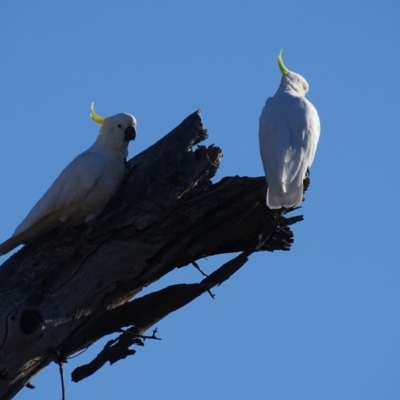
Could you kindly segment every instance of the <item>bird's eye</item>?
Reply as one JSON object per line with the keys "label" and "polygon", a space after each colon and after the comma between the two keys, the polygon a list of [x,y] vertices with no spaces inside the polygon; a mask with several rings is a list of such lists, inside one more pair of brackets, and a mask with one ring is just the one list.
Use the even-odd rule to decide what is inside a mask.
{"label": "bird's eye", "polygon": [[118,128],[121,128],[123,126],[120,124],[118,124]]}

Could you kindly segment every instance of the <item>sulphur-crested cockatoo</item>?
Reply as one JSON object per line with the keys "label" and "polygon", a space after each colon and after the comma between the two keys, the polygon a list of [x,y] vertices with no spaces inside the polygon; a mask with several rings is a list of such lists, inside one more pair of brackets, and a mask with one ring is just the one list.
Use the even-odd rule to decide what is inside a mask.
{"label": "sulphur-crested cockatoo", "polygon": [[273,97],[267,99],[259,120],[259,136],[260,150],[268,187],[266,201],[269,208],[276,209],[283,207],[292,207],[300,203],[303,197],[303,183],[307,170],[313,162],[320,134],[320,122],[318,114],[314,106],[304,97],[310,88],[307,81],[300,75],[290,71],[285,67],[280,53],[278,57],[278,64],[282,74],[280,86]]}
{"label": "sulphur-crested cockatoo", "polygon": [[119,186],[123,177],[129,140],[135,140],[136,132],[136,120],[133,115],[122,113],[106,118],[97,115],[92,104],[90,116],[96,122],[101,125],[98,136],[94,144],[87,150],[76,157],[61,173],[43,196],[36,204],[22,222],[16,229],[11,238],[0,245],[0,255],[5,254],[17,246],[30,240],[38,235],[49,231],[65,223],[71,226],[85,223],[89,226],[102,211]]}

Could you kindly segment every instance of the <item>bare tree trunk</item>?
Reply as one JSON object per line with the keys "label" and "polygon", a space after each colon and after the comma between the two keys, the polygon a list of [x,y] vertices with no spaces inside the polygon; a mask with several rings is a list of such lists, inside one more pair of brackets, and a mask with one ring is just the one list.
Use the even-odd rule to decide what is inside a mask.
{"label": "bare tree trunk", "polygon": [[[128,162],[126,176],[120,189],[100,218],[103,227],[97,230],[80,227],[76,230],[79,238],[53,232],[31,242],[4,263],[0,271],[0,399],[11,399],[39,371],[53,361],[62,362],[70,355],[113,332],[122,332],[118,338],[108,343],[100,354],[90,363],[76,369],[71,376],[76,382],[96,372],[106,362],[112,363],[136,352],[129,347],[140,343],[144,333],[158,321],[224,281],[244,265],[253,251],[289,250],[294,237],[288,226],[299,221],[302,217],[285,218],[280,212],[273,212],[265,206],[265,178],[227,177],[213,185],[211,181],[219,166],[223,151],[215,146],[192,148],[208,137],[198,113],[194,113],[161,140]],[[174,285],[143,297],[127,302],[144,288],[174,269],[186,266],[205,256],[232,252],[241,253],[197,284]]]}

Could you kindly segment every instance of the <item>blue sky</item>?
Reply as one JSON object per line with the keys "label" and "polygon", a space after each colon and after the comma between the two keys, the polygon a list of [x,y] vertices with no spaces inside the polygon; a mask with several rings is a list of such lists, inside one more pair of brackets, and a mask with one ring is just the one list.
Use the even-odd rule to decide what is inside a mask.
{"label": "blue sky", "polygon": [[[400,399],[400,354],[398,229],[399,207],[394,202],[399,189],[398,74],[400,64],[399,45],[398,2],[301,1],[272,2],[262,1],[124,1],[16,2],[0,0],[0,94],[1,242],[8,237],[68,162],[94,142],[98,128],[89,118],[90,102],[95,101],[99,115],[132,112],[138,120],[137,140],[130,145],[131,156],[147,148],[199,107],[210,137],[206,143],[220,145],[225,153],[216,181],[227,175],[261,176],[263,172],[258,150],[258,118],[266,98],[274,94],[281,78],[275,58],[282,47],[286,67],[305,76],[311,86],[308,96],[319,111],[322,125],[321,139],[311,174],[311,186],[301,212],[306,220],[293,228],[296,240],[291,253],[255,254],[245,268],[216,290],[216,300],[204,296],[158,325],[161,341],[148,342],[136,355],[113,366],[105,366],[98,374],[78,384],[70,382],[69,374],[76,366],[89,361],[100,349],[99,345],[65,365],[68,399],[106,399],[139,397],[146,399],[327,399]],[[61,398],[57,366],[52,364],[32,381],[37,389],[21,391],[16,399]],[[202,279],[193,268],[186,268],[157,283],[157,287]],[[201,268],[210,272],[226,260],[225,256],[200,261]]]}

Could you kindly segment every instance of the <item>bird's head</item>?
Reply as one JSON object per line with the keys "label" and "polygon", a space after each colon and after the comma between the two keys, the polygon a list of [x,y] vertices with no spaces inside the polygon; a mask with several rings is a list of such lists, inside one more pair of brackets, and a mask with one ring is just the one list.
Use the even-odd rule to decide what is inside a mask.
{"label": "bird's head", "polygon": [[308,82],[301,75],[288,70],[284,64],[282,58],[282,49],[278,56],[278,65],[281,71],[282,75],[281,83],[281,87],[285,88],[289,88],[293,90],[303,97],[305,96],[309,89]]}
{"label": "bird's head", "polygon": [[129,141],[135,139],[136,135],[136,119],[132,114],[121,113],[108,117],[100,117],[94,110],[94,103],[92,103],[90,117],[97,123],[101,125],[98,140],[100,140],[101,144],[108,147],[116,149],[127,148]]}

